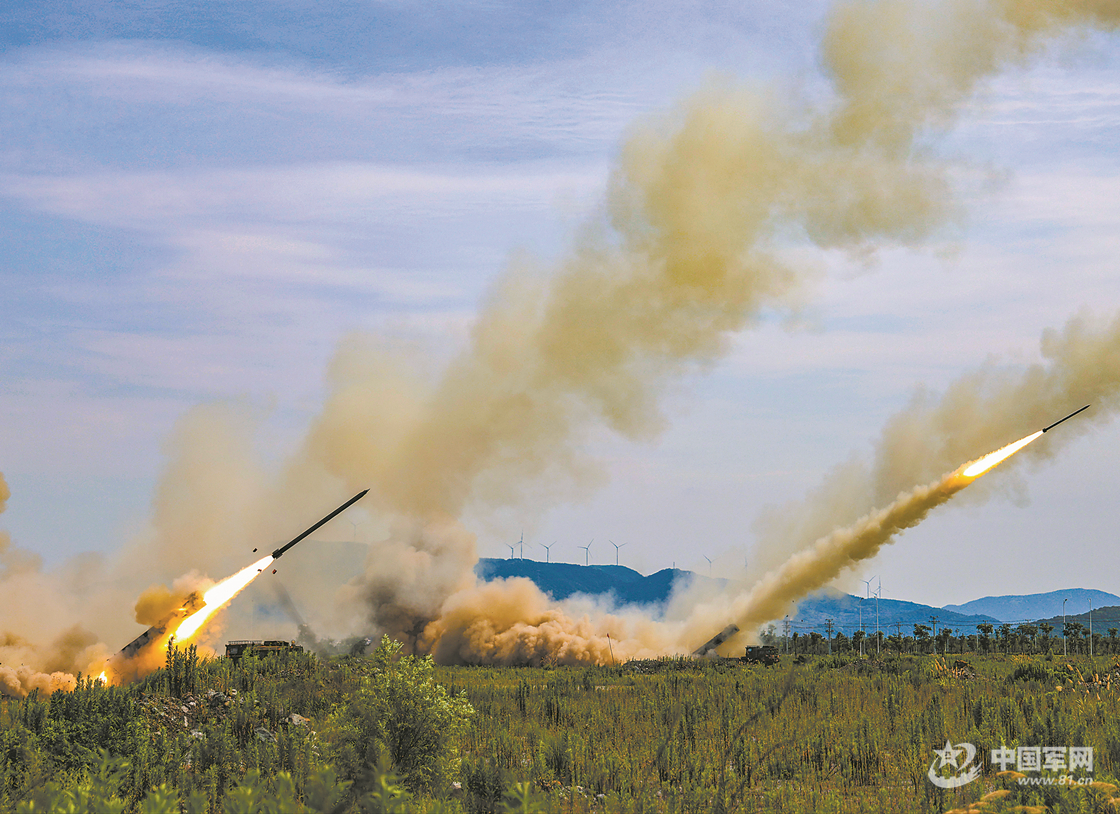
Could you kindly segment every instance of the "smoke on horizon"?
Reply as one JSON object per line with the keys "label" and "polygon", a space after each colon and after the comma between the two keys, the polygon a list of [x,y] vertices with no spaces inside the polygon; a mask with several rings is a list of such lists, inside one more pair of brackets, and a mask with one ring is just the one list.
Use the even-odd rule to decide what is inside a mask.
{"label": "smoke on horizon", "polygon": [[[153,578],[170,582],[195,568],[210,574],[249,540],[276,540],[359,488],[371,488],[363,506],[386,537],[372,543],[366,571],[338,591],[332,625],[348,632],[387,632],[446,661],[591,661],[688,651],[712,632],[697,630],[711,609],[735,610],[736,596],[682,610],[668,622],[557,605],[522,580],[478,585],[472,571],[478,552],[463,515],[542,501],[541,483],[555,502],[595,487],[602,474],[579,448],[601,426],[635,442],[654,439],[665,425],[659,401],[685,375],[714,365],[730,338],[770,312],[789,313],[810,296],[817,269],[792,259],[791,247],[869,252],[883,246],[919,246],[952,221],[957,212],[947,167],[930,147],[987,78],[1032,57],[1052,39],[1090,27],[1113,30],[1120,21],[1120,7],[1102,0],[1076,5],[1056,0],[957,0],[942,3],[866,0],[837,3],[830,15],[820,54],[836,96],[824,106],[797,99],[783,88],[760,89],[718,79],[665,114],[639,122],[620,148],[601,218],[575,236],[569,254],[550,271],[519,262],[506,271],[484,303],[464,351],[433,382],[415,373],[426,366],[386,351],[375,339],[354,336],[342,343],[327,373],[330,393],[301,446],[275,476],[254,451],[255,417],[238,407],[202,406],[184,417],[167,447],[171,462],[158,488],[150,529],[115,562],[99,566],[109,588],[84,587],[73,600],[35,564],[29,570],[41,596],[59,596],[53,630],[127,606]],[[822,486],[792,520],[770,515],[760,527],[773,566],[862,515],[996,445],[994,437],[1078,402],[1113,399],[1120,376],[1090,378],[1085,367],[1116,362],[1118,323],[1100,335],[1077,323],[1043,343],[1051,363],[1021,378],[983,370],[952,387],[937,405],[922,397],[886,428],[878,456],[854,482],[841,475]],[[6,599],[0,631],[41,629],[8,606],[11,565],[0,576]],[[33,645],[46,655],[74,650],[40,636]],[[40,670],[61,663],[51,655],[33,656]],[[151,595],[143,596],[136,610],[147,619]],[[77,655],[61,671],[81,669]]]}

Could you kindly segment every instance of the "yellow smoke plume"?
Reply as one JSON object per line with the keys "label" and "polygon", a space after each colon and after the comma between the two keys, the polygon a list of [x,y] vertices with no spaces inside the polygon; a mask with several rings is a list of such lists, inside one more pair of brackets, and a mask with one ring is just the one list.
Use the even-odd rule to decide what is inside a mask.
{"label": "yellow smoke plume", "polygon": [[[837,3],[825,28],[821,59],[835,93],[825,104],[799,99],[785,89],[747,87],[719,78],[672,110],[636,124],[619,150],[600,218],[580,232],[558,267],[549,271],[518,262],[493,289],[461,354],[436,376],[422,360],[389,353],[374,339],[353,336],[341,345],[328,372],[330,395],[298,450],[274,477],[252,445],[258,417],[242,405],[198,407],[183,419],[167,447],[171,463],[157,490],[150,524],[115,562],[92,565],[97,577],[72,586],[67,575],[44,574],[38,564],[6,565],[0,584],[5,601],[2,625],[51,650],[52,635],[83,618],[116,619],[152,579],[168,583],[193,569],[210,574],[232,574],[251,558],[246,547],[283,539],[352,492],[368,487],[370,555],[365,571],[340,590],[330,622],[346,632],[385,631],[451,660],[538,661],[549,648],[574,661],[603,661],[605,637],[619,635],[625,655],[689,650],[687,619],[659,626],[552,606],[522,582],[475,585],[476,545],[462,518],[561,501],[594,487],[602,475],[580,447],[601,426],[633,440],[652,440],[664,425],[658,402],[683,376],[715,363],[732,335],[770,311],[788,311],[809,296],[816,270],[792,259],[791,247],[867,251],[882,245],[918,245],[955,216],[953,192],[946,169],[928,147],[989,76],[1033,56],[1056,36],[1118,25],[1116,3],[1027,0],[949,0],[944,3],[883,1]],[[1074,324],[1046,341],[1053,365],[1020,381],[988,371],[949,389],[939,405],[924,396],[888,426],[877,460],[820,488],[800,515],[763,520],[763,571],[879,507],[985,449],[1009,428],[1033,429],[1070,404],[1094,401],[1120,377],[1092,379],[1084,368],[1115,352],[1114,337],[1079,335]],[[99,633],[118,647],[140,631],[106,621]],[[59,597],[47,619],[31,620],[18,608],[40,606],[44,596]],[[153,619],[155,597],[144,597],[137,618]]]}
{"label": "yellow smoke plume", "polygon": [[[107,652],[96,636],[81,625],[57,613],[47,602],[58,588],[57,583],[44,581],[40,572],[41,561],[35,556],[12,547],[9,535],[0,529],[0,609],[4,614],[0,631],[0,694],[23,697],[35,689],[46,694],[58,689],[72,689],[76,682],[75,674],[83,670],[88,674],[91,667],[104,659]],[[0,514],[5,510],[11,493],[4,476],[0,472]],[[43,593],[45,587],[53,593]]]}

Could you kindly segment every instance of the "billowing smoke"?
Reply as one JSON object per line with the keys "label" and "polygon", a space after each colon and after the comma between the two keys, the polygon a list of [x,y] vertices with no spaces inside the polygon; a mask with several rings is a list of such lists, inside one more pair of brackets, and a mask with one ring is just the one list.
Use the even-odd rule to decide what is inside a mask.
{"label": "billowing smoke", "polygon": [[[59,583],[42,575],[40,559],[12,546],[10,536],[0,528],[0,594],[4,613],[0,633],[0,693],[22,697],[34,690],[48,693],[58,689],[71,689],[76,684],[75,673],[103,661],[106,653],[95,635],[45,604],[43,600],[58,595]],[[4,476],[0,472],[0,515],[5,510],[11,493]]]}
{"label": "billowing smoke", "polygon": [[[1116,3],[1031,0],[964,0],[940,3],[885,1],[838,3],[829,18],[821,53],[835,96],[820,105],[782,89],[758,89],[719,79],[672,110],[637,124],[620,149],[601,217],[578,234],[558,267],[547,271],[523,262],[510,269],[485,302],[465,349],[440,375],[424,376],[424,361],[386,353],[376,339],[353,337],[342,343],[328,373],[331,394],[303,443],[276,478],[255,458],[253,414],[237,407],[201,407],[186,417],[167,448],[172,462],[158,490],[151,526],[119,561],[100,568],[107,588],[84,594],[83,614],[117,612],[154,578],[168,582],[192,568],[220,577],[246,564],[245,541],[277,541],[360,489],[372,489],[362,505],[385,536],[371,545],[367,569],[338,592],[334,624],[365,632],[385,631],[447,661],[590,661],[689,650],[713,631],[693,629],[714,609],[734,611],[732,596],[696,609],[688,618],[662,623],[572,606],[556,607],[524,580],[478,586],[474,578],[475,539],[462,520],[509,506],[561,500],[596,486],[602,474],[579,450],[592,431],[604,426],[628,439],[650,440],[664,427],[658,401],[682,376],[715,363],[731,335],[770,312],[788,312],[809,296],[816,271],[794,260],[808,246],[864,252],[886,245],[919,245],[955,216],[949,173],[929,146],[986,78],[1033,55],[1053,37],[1089,26],[1113,29],[1120,19]],[[1046,341],[1052,364],[1016,385],[987,370],[949,390],[940,406],[922,398],[887,428],[880,456],[858,480],[825,484],[793,526],[769,518],[763,536],[791,541],[789,547],[773,546],[774,564],[864,514],[1009,438],[994,436],[1044,420],[1074,402],[1098,400],[1100,387],[1061,367],[1091,362],[1077,353],[1077,327]],[[1094,353],[1117,353],[1104,336]],[[1051,387],[1032,388],[1033,376],[1052,379]],[[6,600],[4,629],[23,630],[9,619]],[[148,619],[149,595],[138,609]]]}
{"label": "billowing smoke", "polygon": [[[716,83],[668,114],[638,126],[623,147],[611,181],[607,224],[580,235],[566,261],[549,277],[515,268],[493,294],[475,328],[469,347],[426,398],[416,386],[401,388],[410,417],[382,423],[378,380],[357,378],[340,384],[304,454],[357,487],[373,472],[385,479],[378,490],[381,505],[424,530],[410,533],[425,544],[401,548],[401,536],[371,556],[369,575],[350,586],[365,596],[374,623],[384,626],[389,607],[395,632],[414,636],[420,622],[436,618],[425,639],[455,638],[457,659],[506,660],[517,650],[509,639],[541,641],[558,620],[497,619],[490,587],[485,598],[464,569],[465,586],[440,606],[425,569],[416,570],[418,552],[440,569],[435,585],[451,586],[444,553],[461,562],[464,549],[459,533],[445,550],[426,524],[460,516],[471,502],[491,506],[523,498],[524,483],[586,480],[591,465],[574,452],[590,427],[602,424],[631,439],[649,438],[659,427],[658,398],[682,373],[702,367],[719,356],[728,333],[742,329],[767,309],[783,309],[804,294],[813,274],[786,259],[780,247],[795,234],[822,248],[861,249],[889,243],[917,243],[942,225],[953,210],[947,175],[924,147],[924,140],[948,123],[979,82],[1006,64],[1030,56],[1053,34],[1083,25],[1115,26],[1120,14],[1116,7],[970,2],[940,4],[842,3],[831,17],[823,54],[838,93],[834,105],[824,111],[780,103],[768,93]],[[978,431],[949,439],[952,419],[934,437],[933,455],[875,493],[867,510],[929,480],[989,446]],[[1043,417],[1059,398],[1056,392],[1047,403],[1016,407],[1021,420]],[[672,632],[663,631],[662,650],[688,649]],[[380,372],[382,365],[348,358],[345,367]],[[998,413],[991,411],[982,426],[991,429]],[[354,417],[367,426],[355,434]]]}
{"label": "billowing smoke", "polygon": [[[1071,318],[1062,330],[1050,330],[1043,334],[1040,349],[1044,361],[1017,372],[991,365],[957,379],[940,397],[920,390],[909,406],[889,421],[876,444],[872,460],[852,460],[834,470],[821,485],[801,501],[777,507],[763,514],[755,527],[759,545],[754,576],[759,577],[789,556],[862,516],[890,503],[900,492],[931,481],[980,452],[998,447],[1045,425],[1085,403],[1094,407],[1040,443],[1027,447],[1012,465],[1051,457],[1077,437],[1111,419],[1120,406],[1120,313],[1107,318],[1082,315]],[[997,483],[1009,489],[1016,481],[1005,476],[977,484],[970,492],[984,498]]]}

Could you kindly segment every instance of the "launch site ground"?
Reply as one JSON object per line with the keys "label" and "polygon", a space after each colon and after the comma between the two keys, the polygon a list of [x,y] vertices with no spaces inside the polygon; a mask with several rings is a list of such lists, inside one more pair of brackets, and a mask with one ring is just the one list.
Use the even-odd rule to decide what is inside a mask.
{"label": "launch site ground", "polygon": [[[30,799],[55,808],[67,793],[119,798],[128,811],[142,803],[144,812],[200,811],[284,811],[783,812],[1112,811],[1120,762],[1120,726],[1114,713],[1120,684],[1120,656],[977,654],[784,655],[776,667],[707,660],[670,660],[601,667],[434,667],[422,661],[385,659],[383,649],[368,656],[321,660],[310,654],[200,662],[179,651],[164,669],[125,689],[86,684],[76,692],[0,702],[4,745],[0,812],[22,811]],[[361,686],[405,675],[414,689],[386,709],[384,751],[412,742],[432,761],[426,768],[398,753],[396,780],[383,764],[371,774],[354,746],[363,722]],[[1089,769],[1019,772],[988,760],[992,749],[1037,747],[1093,756]],[[975,744],[979,777],[955,789],[936,786],[938,755],[960,744]],[[430,731],[434,687],[470,704],[462,721]],[[65,790],[56,784],[83,767],[92,769],[88,779]],[[396,808],[372,803],[368,792],[398,793]],[[119,756],[106,764],[101,748]]]}

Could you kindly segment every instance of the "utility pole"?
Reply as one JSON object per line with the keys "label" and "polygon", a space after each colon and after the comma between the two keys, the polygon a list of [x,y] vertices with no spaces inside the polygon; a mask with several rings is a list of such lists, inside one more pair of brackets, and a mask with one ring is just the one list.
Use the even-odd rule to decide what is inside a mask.
{"label": "utility pole", "polygon": [[831,647],[831,640],[833,625],[833,620],[830,618],[826,620],[826,629],[828,636],[828,652],[830,656],[832,652]]}
{"label": "utility pole", "polygon": [[881,594],[881,578],[877,577],[878,581],[876,597],[876,618],[877,640],[877,654],[881,653],[881,638],[879,615],[879,601]]}
{"label": "utility pole", "polygon": [[1093,641],[1092,609],[1092,601],[1090,597],[1089,602],[1089,633],[1090,655],[1092,659],[1094,654]]}
{"label": "utility pole", "polygon": [[790,619],[787,613],[784,622],[784,633],[786,654],[789,655],[790,633]]}
{"label": "utility pole", "polygon": [[1066,632],[1066,602],[1068,601],[1068,597],[1063,599],[1063,647],[1064,657],[1068,657],[1068,644]]}
{"label": "utility pole", "polygon": [[[859,598],[859,629],[862,635],[864,630],[863,626],[862,615],[862,608],[863,598]],[[860,657],[863,658],[863,637],[861,634],[860,641]]]}

